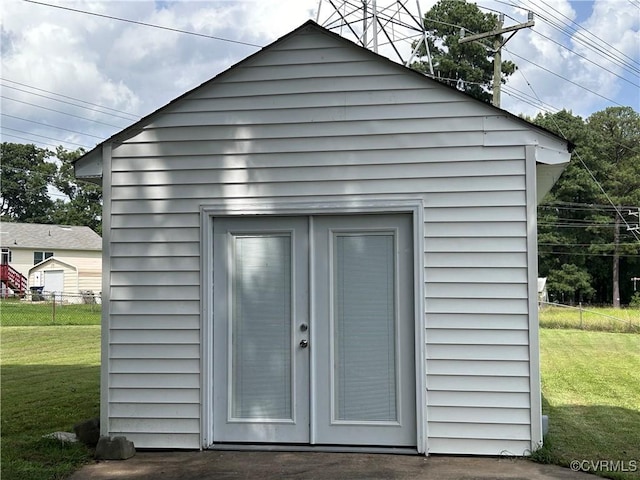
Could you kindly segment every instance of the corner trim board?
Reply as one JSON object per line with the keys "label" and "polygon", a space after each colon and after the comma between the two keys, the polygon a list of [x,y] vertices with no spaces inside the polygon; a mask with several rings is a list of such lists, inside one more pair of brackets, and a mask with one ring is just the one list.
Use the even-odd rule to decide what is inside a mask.
{"label": "corner trim board", "polygon": [[109,435],[110,429],[110,346],[110,304],[111,264],[110,259],[111,229],[112,175],[111,171],[112,145],[109,141],[102,145],[103,185],[103,206],[102,269],[102,303],[101,326],[101,367],[100,390],[100,433],[104,436]]}
{"label": "corner trim board", "polygon": [[538,275],[537,236],[536,153],[536,146],[525,146],[526,173],[527,237],[528,292],[529,342],[529,362],[531,437],[531,452],[543,444],[542,432],[542,414],[539,339],[538,305],[537,296],[537,279]]}

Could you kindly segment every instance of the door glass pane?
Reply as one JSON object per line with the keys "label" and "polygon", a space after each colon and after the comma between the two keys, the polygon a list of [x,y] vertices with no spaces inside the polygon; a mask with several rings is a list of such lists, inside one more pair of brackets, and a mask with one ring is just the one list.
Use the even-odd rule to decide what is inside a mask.
{"label": "door glass pane", "polygon": [[334,388],[335,409],[334,416],[336,420],[365,421],[394,421],[398,418],[396,404],[395,264],[395,242],[393,233],[366,234],[335,234],[334,239],[334,363]]}
{"label": "door glass pane", "polygon": [[291,419],[292,411],[291,370],[292,366],[291,352],[292,348],[291,315],[292,294],[291,281],[291,235],[270,235],[266,236],[237,236],[234,243],[232,285],[232,387],[231,412],[233,418]]}

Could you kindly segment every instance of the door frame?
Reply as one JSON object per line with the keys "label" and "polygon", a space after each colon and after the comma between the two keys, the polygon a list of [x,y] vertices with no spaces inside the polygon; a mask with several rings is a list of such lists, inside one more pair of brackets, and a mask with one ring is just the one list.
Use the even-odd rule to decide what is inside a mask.
{"label": "door frame", "polygon": [[[200,247],[201,265],[200,271],[201,297],[201,319],[200,332],[201,374],[200,378],[201,400],[201,449],[215,448],[213,438],[213,341],[209,341],[213,334],[213,271],[211,267],[213,260],[213,218],[218,217],[284,216],[299,216],[408,213],[412,215],[414,259],[413,268],[414,302],[414,342],[417,452],[427,454],[426,365],[425,338],[424,249],[424,204],[421,198],[408,199],[364,200],[358,197],[342,197],[341,200],[321,203],[302,202],[286,203],[221,203],[204,204],[200,206],[201,243]],[[314,271],[310,270],[309,299],[311,306],[315,303]],[[310,408],[315,409],[315,397],[312,389],[310,393]],[[310,369],[314,371],[313,357],[312,355]],[[313,217],[309,223],[309,229],[313,228]],[[353,451],[368,451],[359,447]],[[313,312],[309,322],[313,326]]]}

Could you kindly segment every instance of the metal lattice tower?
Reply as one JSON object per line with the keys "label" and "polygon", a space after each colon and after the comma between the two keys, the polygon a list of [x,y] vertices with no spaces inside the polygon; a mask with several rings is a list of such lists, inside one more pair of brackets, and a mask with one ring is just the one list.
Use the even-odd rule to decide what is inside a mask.
{"label": "metal lattice tower", "polygon": [[407,0],[319,0],[316,22],[326,28],[347,38],[364,47],[398,62],[408,67],[416,58],[419,48],[424,45],[427,53],[427,59],[432,76],[433,69],[420,7],[419,0],[415,0],[415,6]]}

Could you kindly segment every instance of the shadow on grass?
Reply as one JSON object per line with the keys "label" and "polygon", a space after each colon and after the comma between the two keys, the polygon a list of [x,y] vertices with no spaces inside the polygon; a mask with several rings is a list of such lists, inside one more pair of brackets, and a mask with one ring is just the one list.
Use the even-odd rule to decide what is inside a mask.
{"label": "shadow on grass", "polygon": [[74,423],[99,415],[99,366],[67,365],[2,365],[1,413],[2,431],[1,477],[29,480],[63,479],[92,458],[93,452],[80,444],[64,444],[41,437],[46,434],[58,431],[72,432]]}
{"label": "shadow on grass", "polygon": [[552,406],[542,395],[543,413],[549,417],[549,431],[545,438],[545,445],[533,455],[533,459],[542,463],[551,463],[569,467],[572,461],[582,462],[582,466],[589,468],[591,472],[606,478],[627,480],[640,478],[640,411],[631,409],[601,405],[570,405]]}

